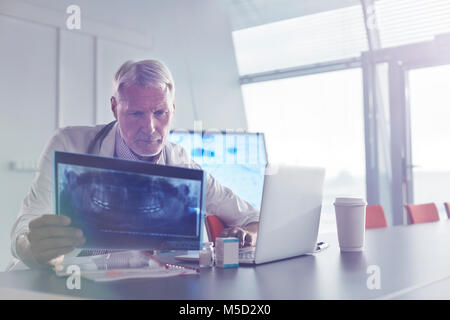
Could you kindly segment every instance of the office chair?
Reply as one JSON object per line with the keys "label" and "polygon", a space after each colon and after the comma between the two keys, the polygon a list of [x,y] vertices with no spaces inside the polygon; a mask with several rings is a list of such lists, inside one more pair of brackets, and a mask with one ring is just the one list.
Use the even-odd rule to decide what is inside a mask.
{"label": "office chair", "polygon": [[413,224],[429,222],[439,221],[439,216],[437,208],[435,204],[433,203],[429,203],[425,204],[416,204],[418,205],[410,204],[406,205],[406,208],[411,219]]}
{"label": "office chair", "polygon": [[387,227],[387,224],[384,211],[382,206],[380,205],[368,205],[366,208],[366,224],[365,228],[367,229],[378,228],[382,228]]}
{"label": "office chair", "polygon": [[450,202],[445,202],[444,204],[448,218],[450,219]]}
{"label": "office chair", "polygon": [[214,247],[215,245],[215,239],[220,236],[221,233],[224,228],[224,226],[220,219],[216,216],[214,215],[210,215],[205,217],[205,224],[208,236],[209,241],[214,243]]}

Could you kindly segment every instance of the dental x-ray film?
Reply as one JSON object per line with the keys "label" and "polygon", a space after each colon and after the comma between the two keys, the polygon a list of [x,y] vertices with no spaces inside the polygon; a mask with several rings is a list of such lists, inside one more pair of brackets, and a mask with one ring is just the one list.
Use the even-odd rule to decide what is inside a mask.
{"label": "dental x-ray film", "polygon": [[70,217],[72,221],[71,226],[82,229],[86,239],[85,248],[134,249],[177,249],[196,250],[200,249],[204,202],[204,174],[202,170],[157,165],[144,162],[55,151],[54,155],[55,209],[56,213]]}

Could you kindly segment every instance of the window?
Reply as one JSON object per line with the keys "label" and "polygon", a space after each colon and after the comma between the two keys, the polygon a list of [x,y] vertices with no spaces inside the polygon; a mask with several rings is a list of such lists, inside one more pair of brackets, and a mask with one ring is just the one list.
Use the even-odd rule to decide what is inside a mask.
{"label": "window", "polygon": [[326,168],[326,174],[320,233],[336,231],[333,203],[336,196],[355,196],[365,198],[365,160],[363,114],[362,81],[361,69],[352,69],[243,85],[242,87],[248,122],[249,130],[265,132],[269,161],[309,166],[322,166]]}
{"label": "window", "polygon": [[[351,6],[235,31],[233,37],[247,115],[249,130],[265,132],[270,161],[286,160],[301,165],[324,166],[327,170],[321,228],[321,232],[335,230],[333,200],[340,195],[366,197],[363,99],[361,94],[363,85],[361,68],[361,52],[368,50],[362,6],[355,1]],[[450,177],[450,172],[444,164],[450,160],[443,146],[450,137],[450,133],[445,125],[445,103],[448,99],[449,87],[444,88],[446,79],[450,79],[450,70],[426,68],[409,72],[411,103],[412,156],[414,163],[414,203],[450,201],[443,192],[450,187],[444,177]],[[390,134],[397,128],[389,118],[394,109],[388,98],[397,91],[386,70],[386,80],[373,82],[366,81],[368,97],[377,92],[377,87],[387,94],[377,98],[377,112],[375,117],[367,116],[366,121],[373,126],[368,131],[367,141],[376,142],[367,148],[371,159],[378,159],[378,163],[367,171],[370,185],[368,198],[384,205],[388,217],[390,211],[403,213],[403,201],[393,199],[403,199],[405,190],[398,188],[404,179],[398,172],[396,154],[392,155],[391,142],[401,135]],[[374,0],[375,18],[381,48],[395,47],[432,40],[437,35],[450,34],[450,0]],[[419,57],[417,52],[403,54],[401,48],[392,48],[391,52],[402,53],[405,59]],[[402,221],[394,219],[395,224]]]}
{"label": "window", "polygon": [[450,160],[450,151],[448,147],[450,138],[450,128],[449,124],[450,112],[448,105],[450,98],[450,65],[411,70],[409,74],[410,101],[411,113],[411,138],[412,150],[414,203],[422,203],[435,202],[440,212],[441,219],[445,219],[446,215],[443,204],[450,201]]}
{"label": "window", "polygon": [[[363,12],[361,4],[299,17],[235,31],[233,37],[239,72],[244,75],[313,64],[330,61],[359,57],[361,52],[368,49]],[[376,18],[376,25],[379,31],[380,41],[383,48],[431,40],[437,35],[441,34],[450,33],[450,0],[376,0],[374,5]]]}
{"label": "window", "polygon": [[343,8],[254,27],[233,32],[233,37],[239,71],[241,75],[316,63],[360,56],[360,52],[367,50],[363,14],[360,5]]}

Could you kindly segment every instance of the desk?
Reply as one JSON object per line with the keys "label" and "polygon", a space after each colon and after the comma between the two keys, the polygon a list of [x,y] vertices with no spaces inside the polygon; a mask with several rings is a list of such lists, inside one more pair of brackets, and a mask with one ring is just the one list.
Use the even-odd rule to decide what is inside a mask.
{"label": "desk", "polygon": [[420,286],[413,288],[408,288],[408,290],[404,290],[392,296],[392,299],[400,299],[405,300],[403,299],[424,300],[428,299],[441,300],[450,300],[450,276],[448,278],[438,281],[432,283],[424,286]]}
{"label": "desk", "polygon": [[[99,284],[82,279],[81,290],[70,290],[66,288],[65,279],[56,277],[52,272],[33,270],[6,272],[0,273],[0,287],[87,298],[110,299],[336,299],[359,299],[392,298],[407,294],[407,288],[420,288],[450,276],[450,256],[448,246],[450,242],[450,221],[446,220],[438,222],[406,226],[399,226],[368,230],[366,234],[366,250],[361,253],[341,253],[338,247],[336,234],[321,235],[318,240],[330,242],[330,247],[322,253],[303,256],[257,266],[241,266],[236,269],[225,269],[215,268],[201,270],[201,274],[161,279],[136,279],[119,282]],[[381,289],[368,290],[367,285],[367,268],[370,264],[379,266],[381,273]],[[173,257],[167,254],[166,258],[170,261]]]}

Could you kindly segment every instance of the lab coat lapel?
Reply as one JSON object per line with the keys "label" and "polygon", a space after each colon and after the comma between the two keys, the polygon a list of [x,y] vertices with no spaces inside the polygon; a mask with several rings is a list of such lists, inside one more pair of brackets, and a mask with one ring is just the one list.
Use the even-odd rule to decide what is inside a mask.
{"label": "lab coat lapel", "polygon": [[166,144],[162,149],[162,153],[156,162],[156,164],[161,165],[166,165],[168,162],[167,158],[167,154],[166,150],[168,147]]}
{"label": "lab coat lapel", "polygon": [[101,144],[99,155],[103,156],[112,157],[114,156],[115,145],[115,141],[117,126],[117,122],[113,127],[108,133]]}

